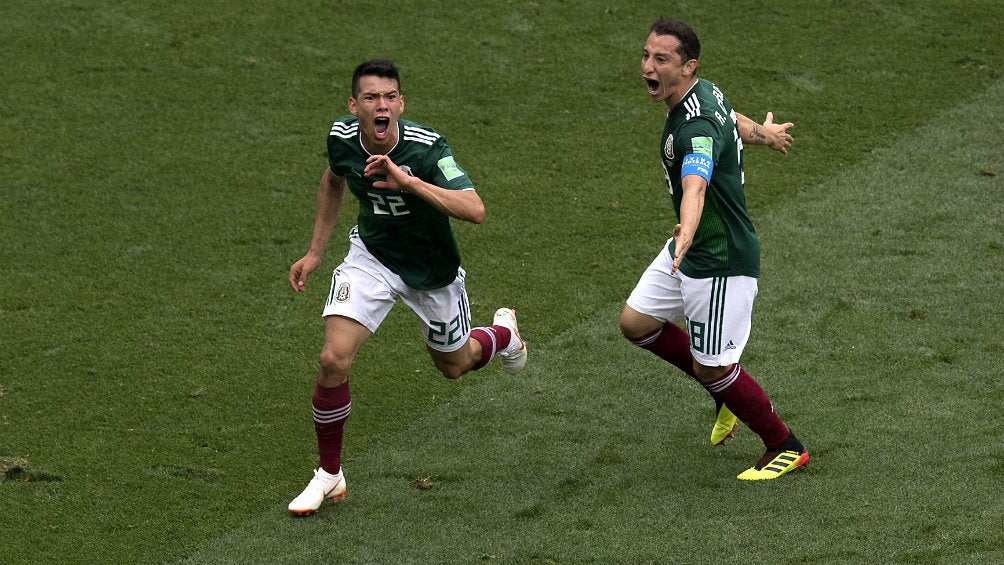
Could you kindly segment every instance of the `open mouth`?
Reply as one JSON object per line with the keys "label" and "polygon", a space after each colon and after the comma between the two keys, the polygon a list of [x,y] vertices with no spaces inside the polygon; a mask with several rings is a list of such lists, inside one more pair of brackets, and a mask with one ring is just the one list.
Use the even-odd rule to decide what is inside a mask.
{"label": "open mouth", "polygon": [[375,131],[378,136],[382,136],[385,135],[389,127],[390,119],[386,117],[377,117],[375,120]]}
{"label": "open mouth", "polygon": [[648,88],[650,94],[655,94],[658,92],[660,84],[657,80],[651,79],[645,79],[647,84]]}

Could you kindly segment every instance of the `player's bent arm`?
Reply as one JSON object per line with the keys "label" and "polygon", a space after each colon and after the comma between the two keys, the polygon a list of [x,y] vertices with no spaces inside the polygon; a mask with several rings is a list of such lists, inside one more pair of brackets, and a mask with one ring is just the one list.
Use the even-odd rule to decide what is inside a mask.
{"label": "player's bent arm", "polygon": [[412,176],[404,189],[422,198],[444,213],[452,217],[477,224],[483,223],[486,214],[486,210],[482,200],[474,189],[462,190],[448,190]]}
{"label": "player's bent arm", "polygon": [[406,173],[386,155],[372,155],[367,160],[367,164],[363,175],[386,175],[386,180],[373,182],[375,188],[386,188],[407,191],[425,200],[442,212],[452,217],[477,224],[483,222],[485,215],[485,207],[479,196],[473,189],[465,190],[452,190],[443,188]]}
{"label": "player's bent arm", "polygon": [[744,144],[764,145],[785,155],[793,140],[787,130],[794,125],[790,122],[779,124],[773,123],[773,113],[768,111],[764,124],[759,124],[744,115],[736,112],[737,126],[740,137]]}

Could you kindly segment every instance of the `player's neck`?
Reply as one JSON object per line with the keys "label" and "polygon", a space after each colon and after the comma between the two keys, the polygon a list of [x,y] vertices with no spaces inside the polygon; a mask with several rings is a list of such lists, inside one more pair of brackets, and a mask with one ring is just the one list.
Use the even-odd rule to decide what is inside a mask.
{"label": "player's neck", "polygon": [[695,76],[690,82],[682,86],[671,96],[666,99],[666,103],[668,111],[672,111],[675,107],[698,82],[698,78]]}
{"label": "player's neck", "polygon": [[367,138],[365,135],[360,136],[360,141],[364,149],[371,155],[384,155],[389,154],[398,143],[398,132],[394,131],[384,139],[379,141]]}

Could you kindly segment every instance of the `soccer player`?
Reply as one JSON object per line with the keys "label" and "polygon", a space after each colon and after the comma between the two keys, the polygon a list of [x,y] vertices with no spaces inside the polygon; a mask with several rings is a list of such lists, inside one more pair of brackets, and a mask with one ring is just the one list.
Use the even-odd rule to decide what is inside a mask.
{"label": "soccer player", "polygon": [[375,59],[360,64],[354,71],[347,115],[334,121],[327,140],[328,163],[319,185],[312,238],[307,254],[291,266],[288,279],[294,291],[303,293],[307,276],[318,268],[348,190],[360,201],[357,225],[349,231],[349,250],[343,262],[335,269],[323,313],[325,329],[318,376],[311,398],[320,463],[307,487],[287,507],[293,515],[310,515],[327,499],[339,500],[345,497],[345,482],[341,466],[343,429],[351,408],[348,374],[356,354],[400,299],[416,316],[434,365],[445,377],[453,379],[484,366],[497,355],[505,372],[515,374],[525,367],[528,348],[519,335],[514,311],[508,307],[496,310],[492,326],[471,328],[471,319],[459,249],[449,218],[481,224],[486,210],[465,171],[457,164],[445,139],[434,130],[400,118],[404,109],[399,70],[391,60]]}
{"label": "soccer player", "polygon": [[643,274],[627,300],[619,320],[620,331],[631,342],[658,355],[700,382],[722,408],[716,428],[720,437],[734,426],[719,424],[733,413],[763,440],[765,453],[757,463],[737,476],[744,480],[773,479],[808,464],[809,454],[780,418],[762,388],[738,363],[750,334],[752,309],[760,270],[759,242],[745,205],[742,154],[744,141],[767,145],[784,153],[791,140],[786,131],[792,124],[773,124],[770,114],[762,127],[737,114],[718,86],[697,76],[700,44],[695,32],[680,20],[660,18],[653,23],[642,53],[642,73],[652,100],[665,103],[668,111],[659,148],[665,175],[679,223],[674,226],[671,239]]}

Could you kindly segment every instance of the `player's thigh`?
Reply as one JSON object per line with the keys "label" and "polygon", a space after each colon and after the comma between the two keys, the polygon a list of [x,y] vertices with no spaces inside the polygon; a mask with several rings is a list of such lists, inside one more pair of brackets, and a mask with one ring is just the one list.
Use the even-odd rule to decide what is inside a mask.
{"label": "player's thigh", "polygon": [[397,301],[398,297],[393,288],[387,284],[379,271],[383,267],[366,261],[356,261],[351,251],[349,255],[333,272],[330,290],[322,314],[325,319],[334,316],[346,318],[356,321],[372,333],[376,331]]}
{"label": "player's thigh", "polygon": [[686,329],[689,335],[692,354],[699,364],[709,367],[727,366],[738,362],[749,339],[753,304],[758,290],[756,278],[740,276],[693,279],[684,275],[681,280],[685,305]]}
{"label": "player's thigh", "polygon": [[[684,319],[684,303],[681,285],[681,275],[679,271],[670,275],[673,260],[665,247],[642,274],[639,280],[626,301],[627,306],[634,312],[651,318],[659,322],[659,326],[667,321],[674,322]],[[632,317],[627,321],[639,319]]]}
{"label": "player's thigh", "polygon": [[429,348],[438,352],[449,353],[459,350],[466,345],[471,331],[471,317],[468,298],[465,287],[465,271],[460,269],[456,278],[450,285],[435,290],[411,290],[401,294],[401,299],[416,315],[424,340]]}

